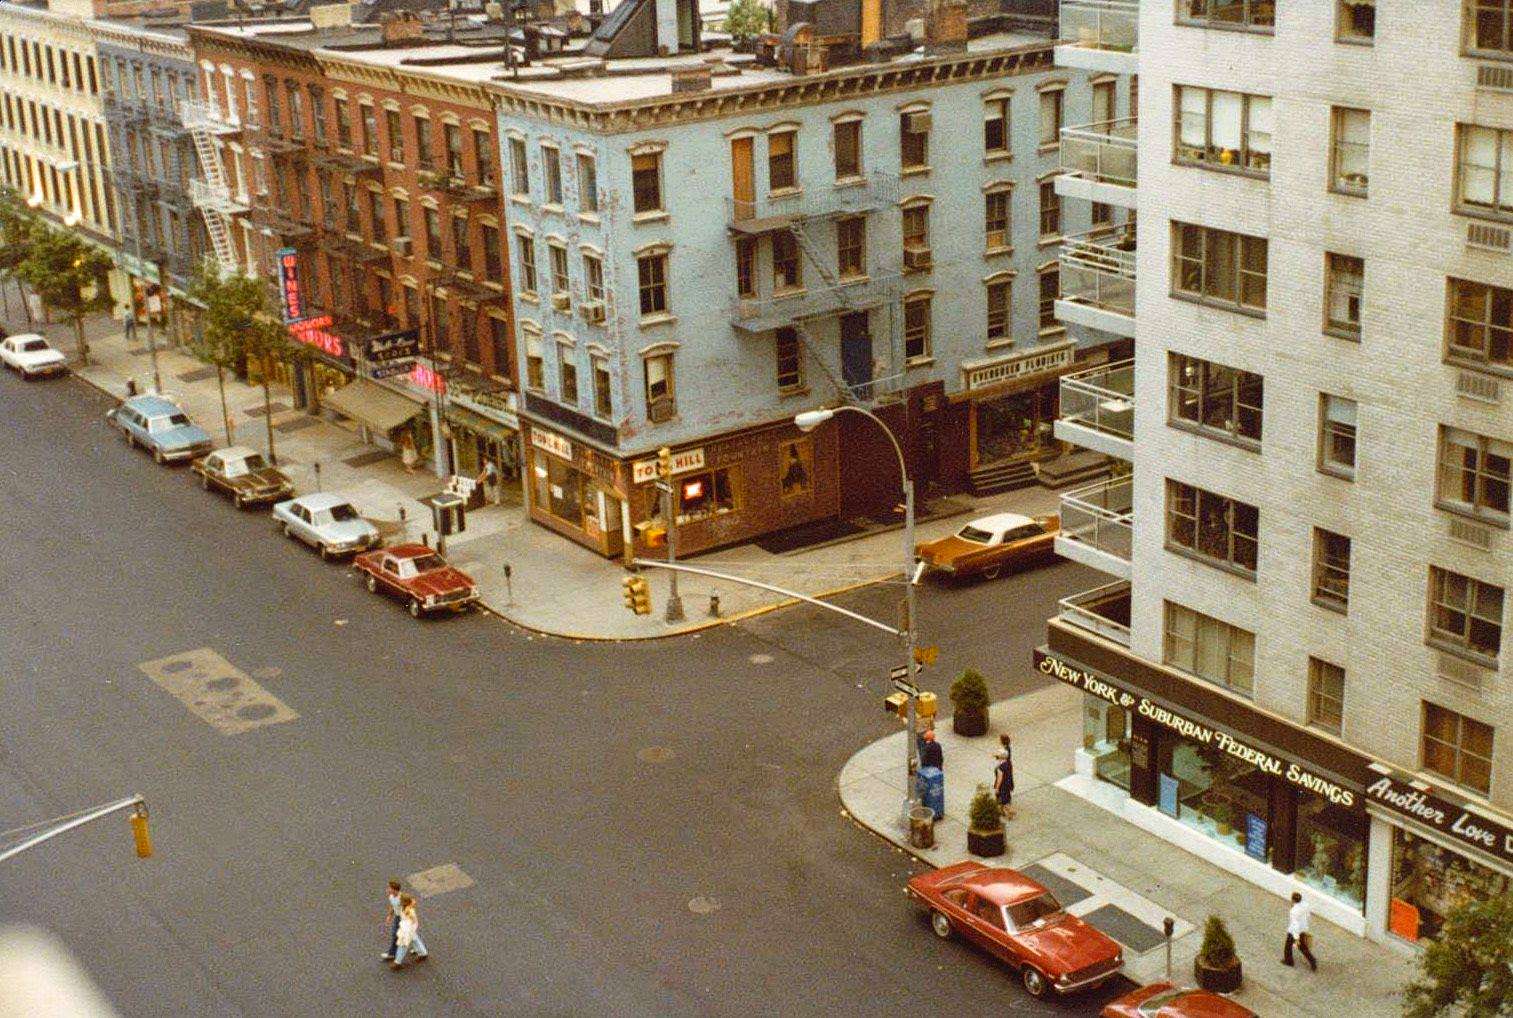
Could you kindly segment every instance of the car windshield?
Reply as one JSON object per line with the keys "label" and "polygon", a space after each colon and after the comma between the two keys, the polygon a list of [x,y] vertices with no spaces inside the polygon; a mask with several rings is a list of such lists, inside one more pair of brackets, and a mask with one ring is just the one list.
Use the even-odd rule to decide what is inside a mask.
{"label": "car windshield", "polygon": [[990,544],[994,535],[990,532],[969,524],[961,529],[957,536],[964,540],[981,544]]}
{"label": "car windshield", "polygon": [[359,518],[357,511],[349,504],[339,504],[332,507],[329,512],[330,517],[333,521],[340,522],[355,520]]}
{"label": "car windshield", "polygon": [[1138,1005],[1138,1011],[1143,1016],[1156,1016],[1164,1006],[1186,995],[1188,991],[1181,988],[1174,988],[1155,995]]}
{"label": "car windshield", "polygon": [[182,426],[188,426],[191,421],[181,412],[164,417],[149,418],[149,430],[155,432],[167,431]]}
{"label": "car windshield", "polygon": [[261,454],[253,453],[246,456],[242,461],[247,470],[259,470],[265,468],[267,464]]}
{"label": "car windshield", "polygon": [[418,557],[412,560],[413,565],[416,573],[426,573],[446,567],[446,562],[438,555],[432,554]]}
{"label": "car windshield", "polygon": [[31,352],[47,350],[48,346],[45,341],[39,339],[24,342],[21,348],[22,351]]}
{"label": "car windshield", "polygon": [[1048,892],[1029,900],[1007,906],[1010,917],[1016,928],[1022,929],[1061,911],[1061,905],[1054,896]]}

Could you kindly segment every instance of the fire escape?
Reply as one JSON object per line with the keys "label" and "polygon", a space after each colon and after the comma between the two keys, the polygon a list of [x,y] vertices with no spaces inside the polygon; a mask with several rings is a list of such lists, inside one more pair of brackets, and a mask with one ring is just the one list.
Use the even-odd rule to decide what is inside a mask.
{"label": "fire escape", "polygon": [[[190,181],[190,196],[193,204],[201,210],[217,263],[223,273],[235,270],[239,264],[232,232],[233,217],[248,211],[247,205],[241,202],[232,194],[222,160],[221,149],[217,139],[237,133],[243,129],[233,110],[227,117],[222,115],[213,100],[189,99],[181,102],[181,118],[193,141],[202,175]],[[256,121],[256,109],[248,109],[248,121]]]}

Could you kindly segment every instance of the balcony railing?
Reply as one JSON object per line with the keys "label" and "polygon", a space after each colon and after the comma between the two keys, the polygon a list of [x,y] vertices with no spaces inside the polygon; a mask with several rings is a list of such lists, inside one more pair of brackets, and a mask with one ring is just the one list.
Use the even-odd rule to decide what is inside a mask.
{"label": "balcony railing", "polygon": [[1127,647],[1130,645],[1130,608],[1131,586],[1129,581],[1122,580],[1063,598],[1058,601],[1057,618]]}
{"label": "balcony railing", "polygon": [[1132,317],[1135,313],[1135,282],[1136,260],[1135,237],[1132,229],[1125,227],[1113,233],[1089,233],[1068,238],[1061,243],[1060,280],[1063,300],[1073,301],[1103,310]]}
{"label": "balcony railing", "polygon": [[1139,5],[1135,0],[1060,0],[1060,37],[1080,47],[1131,52],[1137,50]]}
{"label": "balcony railing", "polygon": [[242,124],[222,113],[216,104],[202,99],[187,99],[180,102],[180,116],[185,127],[192,131],[201,130],[222,134],[238,132],[242,129]]}
{"label": "balcony railing", "polygon": [[813,218],[862,214],[896,204],[901,194],[898,176],[874,171],[832,186],[817,186],[775,197],[767,195],[745,199],[726,196],[727,221],[731,230],[737,233],[758,233],[786,227],[790,222]]}
{"label": "balcony railing", "polygon": [[1060,537],[1078,542],[1127,562],[1131,559],[1133,514],[1132,507],[1133,484],[1130,476],[1100,481],[1062,494],[1060,498]]}
{"label": "balcony railing", "polygon": [[1134,360],[1130,359],[1063,376],[1059,379],[1060,421],[1092,429],[1125,441],[1133,441],[1134,393]]}
{"label": "balcony railing", "polygon": [[791,293],[759,298],[738,299],[731,306],[730,312],[733,326],[745,332],[764,332],[801,320],[836,314],[849,310],[864,308],[891,300],[900,278],[899,273],[879,273],[851,280],[839,280],[830,286],[816,279],[815,284]]}
{"label": "balcony railing", "polygon": [[248,210],[248,204],[234,196],[224,185],[219,186],[213,185],[200,178],[192,178],[189,183],[190,199],[195,206],[229,215],[243,213]]}
{"label": "balcony railing", "polygon": [[1117,120],[1062,128],[1060,134],[1061,171],[1098,182],[1134,188],[1137,180],[1137,137],[1138,121],[1132,117]]}

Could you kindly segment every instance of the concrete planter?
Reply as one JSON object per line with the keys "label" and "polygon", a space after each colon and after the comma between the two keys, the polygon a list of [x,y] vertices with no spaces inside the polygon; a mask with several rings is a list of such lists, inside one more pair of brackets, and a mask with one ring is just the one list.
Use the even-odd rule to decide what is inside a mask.
{"label": "concrete planter", "polygon": [[1232,993],[1239,989],[1242,983],[1242,964],[1236,957],[1229,966],[1222,967],[1210,966],[1199,956],[1194,959],[1194,970],[1196,981],[1201,988],[1216,993]]}
{"label": "concrete planter", "polygon": [[1004,855],[1006,851],[1006,842],[1005,831],[1001,828],[995,831],[987,832],[980,831],[968,827],[967,836],[967,846],[970,854],[981,857],[995,857]]}
{"label": "concrete planter", "polygon": [[989,721],[987,709],[985,709],[981,711],[966,711],[958,710],[952,717],[952,729],[955,734],[970,737],[980,736],[987,733]]}

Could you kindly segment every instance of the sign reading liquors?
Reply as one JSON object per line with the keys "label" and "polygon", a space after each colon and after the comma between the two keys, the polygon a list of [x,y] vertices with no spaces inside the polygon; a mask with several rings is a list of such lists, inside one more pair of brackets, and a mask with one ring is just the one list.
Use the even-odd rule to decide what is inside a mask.
{"label": "sign reading liquors", "polygon": [[1224,731],[1186,717],[1111,682],[1041,651],[1037,650],[1034,659],[1039,670],[1081,690],[1172,730],[1189,739],[1211,746],[1245,761],[1264,773],[1273,775],[1321,796],[1338,805],[1348,807],[1355,805],[1355,793],[1293,761],[1288,761],[1246,743]]}
{"label": "sign reading liquors", "polygon": [[1389,776],[1381,776],[1366,787],[1365,793],[1368,800],[1382,805],[1442,834],[1513,864],[1513,828],[1470,811],[1447,800]]}

